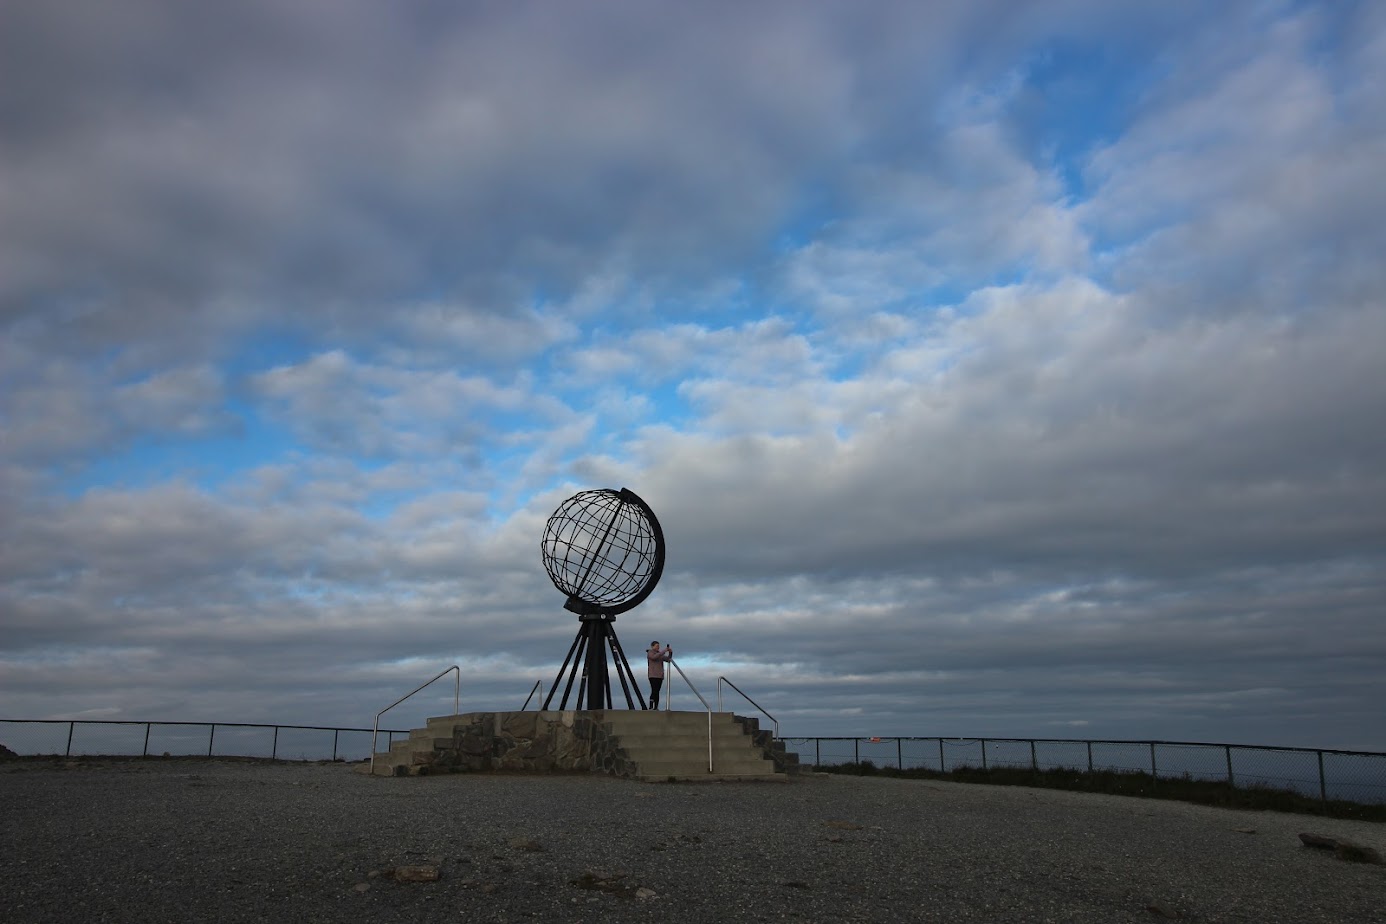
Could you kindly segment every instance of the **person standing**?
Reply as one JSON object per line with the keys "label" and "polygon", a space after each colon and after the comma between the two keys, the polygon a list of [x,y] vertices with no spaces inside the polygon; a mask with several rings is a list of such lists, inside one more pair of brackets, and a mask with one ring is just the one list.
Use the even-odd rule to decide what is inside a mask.
{"label": "person standing", "polygon": [[659,641],[654,640],[647,651],[647,658],[648,666],[647,675],[650,687],[650,709],[658,710],[659,695],[665,675],[664,662],[672,661],[672,647],[667,645],[661,650]]}

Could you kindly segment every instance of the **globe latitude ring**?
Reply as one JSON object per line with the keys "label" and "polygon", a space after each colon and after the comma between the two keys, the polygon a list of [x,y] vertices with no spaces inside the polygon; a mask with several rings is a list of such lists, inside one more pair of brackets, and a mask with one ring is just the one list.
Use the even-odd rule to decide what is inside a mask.
{"label": "globe latitude ring", "polygon": [[564,608],[585,617],[612,617],[638,606],[651,594],[663,573],[666,543],[658,520],[649,505],[631,490],[591,489],[578,493],[563,503],[547,521],[541,548],[545,568],[556,588],[569,596]]}

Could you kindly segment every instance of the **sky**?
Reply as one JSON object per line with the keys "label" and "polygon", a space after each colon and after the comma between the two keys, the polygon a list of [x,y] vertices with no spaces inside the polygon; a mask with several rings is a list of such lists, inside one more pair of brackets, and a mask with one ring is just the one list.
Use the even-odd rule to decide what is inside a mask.
{"label": "sky", "polygon": [[[655,592],[615,623],[628,652],[659,638],[709,701],[723,675],[778,719],[783,734],[1158,739],[1386,750],[1386,5],[1368,2],[776,2],[314,0],[192,4],[170,0],[5,0],[0,18],[0,717],[371,725],[377,711],[453,663],[460,667],[462,710],[518,709],[535,681],[550,685],[578,628],[539,557],[546,518],[578,490],[630,487],[652,506],[667,538],[667,567]],[[404,729],[452,709],[452,690],[439,683],[381,720]]]}

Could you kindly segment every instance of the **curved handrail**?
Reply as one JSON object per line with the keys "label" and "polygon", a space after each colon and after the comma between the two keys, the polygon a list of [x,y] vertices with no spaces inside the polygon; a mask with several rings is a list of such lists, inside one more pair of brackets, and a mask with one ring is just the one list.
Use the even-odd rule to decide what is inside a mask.
{"label": "curved handrail", "polygon": [[778,720],[737,687],[734,683],[724,676],[719,676],[717,697],[718,705],[718,711],[722,711],[722,692],[721,687],[724,682],[744,698],[764,715],[771,720],[774,728],[773,735],[776,740],[780,739]]}
{"label": "curved handrail", "polygon": [[539,693],[540,700],[542,701],[543,697],[542,679],[536,681],[535,685],[531,689],[520,711],[525,711],[529,703],[534,696],[536,689]]}
{"label": "curved handrail", "polygon": [[458,714],[460,707],[460,666],[452,665],[412,691],[394,702],[377,713],[374,720],[370,765],[370,771],[373,775],[377,740],[379,719],[382,715],[400,704],[450,672],[456,672],[455,701],[454,714]]}
{"label": "curved handrail", "polygon": [[[707,702],[696,689],[675,661],[671,657],[668,662],[679,674],[706,710],[708,719],[708,773],[714,772],[713,757],[712,719],[713,711]],[[670,711],[670,702],[672,698],[672,685],[665,697],[665,712]]]}

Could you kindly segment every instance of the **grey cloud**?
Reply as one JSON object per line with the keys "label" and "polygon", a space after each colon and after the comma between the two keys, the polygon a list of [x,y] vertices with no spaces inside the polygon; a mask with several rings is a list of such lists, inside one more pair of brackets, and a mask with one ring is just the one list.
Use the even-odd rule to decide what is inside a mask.
{"label": "grey cloud", "polygon": [[[118,341],[128,347],[211,350],[262,322],[288,316],[309,336],[375,324],[379,304],[454,292],[508,314],[541,291],[560,300],[594,274],[631,271],[647,279],[704,277],[732,257],[758,252],[790,215],[791,197],[811,189],[833,202],[842,165],[889,135],[928,141],[917,120],[961,58],[954,37],[984,28],[995,33],[989,53],[965,62],[968,69],[1009,67],[1008,53],[1052,31],[1096,28],[1084,5],[1003,17],[976,5],[961,13],[906,4],[880,6],[868,15],[855,5],[828,5],[807,16],[798,5],[683,7],[625,3],[448,9],[425,4],[245,4],[195,10],[151,0],[111,10],[106,4],[16,4],[8,8],[1,105],[8,126],[0,160],[6,181],[0,302],[6,316],[27,318],[46,349],[83,349]],[[1130,9],[1132,35],[1167,15]]]}
{"label": "grey cloud", "polygon": [[[112,705],[120,716],[357,723],[449,661],[466,663],[469,692],[494,706],[554,671],[575,627],[537,561],[543,518],[577,487],[629,484],[655,505],[671,543],[665,584],[621,629],[671,639],[700,679],[725,671],[808,733],[1034,734],[1039,729],[1380,747],[1383,465],[1379,213],[1379,24],[1354,31],[1351,54],[1323,71],[1291,29],[1267,52],[1232,42],[1177,57],[1210,88],[1211,104],[1180,88],[1152,99],[1092,162],[1092,201],[1070,204],[1048,166],[1019,155],[1005,96],[960,108],[949,88],[985,95],[1050,35],[1097,36],[1155,49],[1184,14],[1153,3],[1113,31],[1110,6],[1071,3],[1043,9],[894,7],[651,8],[644,4],[482,7],[246,4],[192,12],[172,4],[8,5],[0,50],[0,309],[10,321],[4,351],[6,453],[25,462],[0,468],[4,512],[2,693],[16,714],[49,715]],[[289,454],[214,489],[181,484],[47,496],[55,468],[125,445],[135,431],[177,435],[221,428],[228,390],[276,418],[324,457]],[[1025,277],[936,312],[920,290],[983,276],[1004,262]],[[256,365],[242,339],[258,329],[300,337],[313,358]],[[740,278],[786,310],[756,326],[721,321]],[[508,371],[511,361],[571,347],[571,363],[554,378]],[[634,392],[651,372],[689,404],[676,429],[655,399]],[[791,207],[805,191],[845,221],[823,230]],[[466,445],[486,438],[515,450],[498,472]],[[1068,278],[1090,244],[1097,252],[1100,283]],[[491,410],[525,417],[497,437],[476,421]],[[813,240],[767,256],[787,222]],[[664,295],[680,276],[700,293],[671,307]],[[597,418],[610,412],[646,428],[606,433]],[[964,62],[963,36],[997,34]],[[229,355],[248,377],[212,372]],[[1235,5],[1223,25],[1263,14]],[[364,469],[346,453],[378,453]]]}

